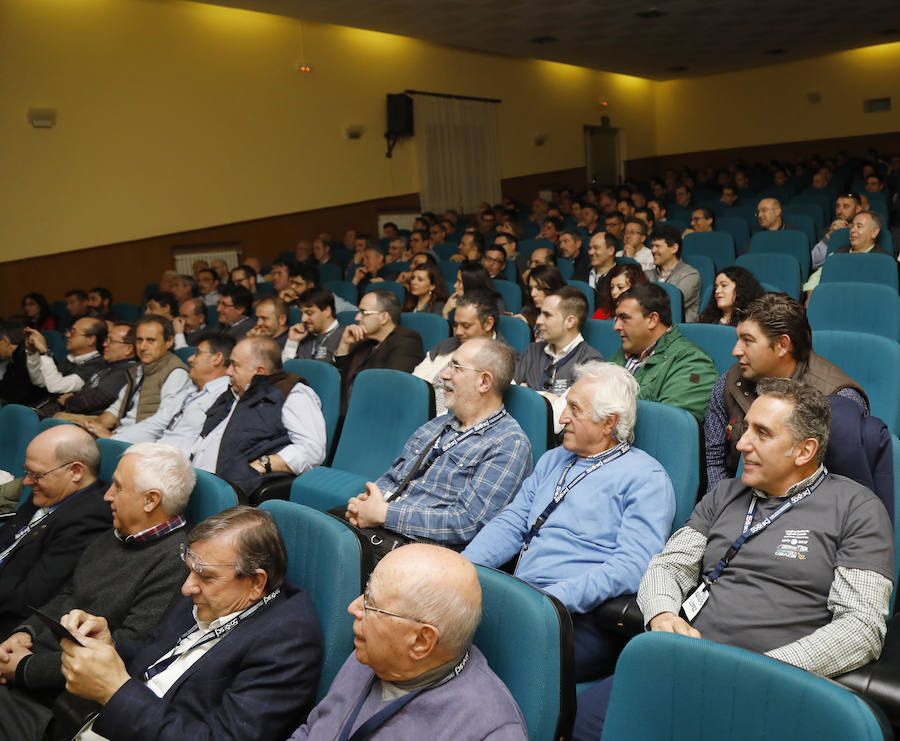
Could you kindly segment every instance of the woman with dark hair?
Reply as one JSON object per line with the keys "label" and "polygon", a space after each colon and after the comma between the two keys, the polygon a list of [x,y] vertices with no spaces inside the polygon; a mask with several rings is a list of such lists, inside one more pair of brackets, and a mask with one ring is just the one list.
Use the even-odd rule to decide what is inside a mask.
{"label": "woman with dark hair", "polygon": [[476,290],[486,291],[496,298],[500,313],[506,311],[506,306],[500,293],[496,291],[493,281],[481,263],[476,261],[466,261],[461,263],[458,271],[453,293],[446,302],[443,308],[443,316],[448,319],[451,312],[455,309],[458,298],[469,291]]}
{"label": "woman with dark hair", "polygon": [[412,269],[404,303],[402,308],[403,312],[423,312],[441,315],[448,297],[448,291],[444,277],[439,268],[433,263],[425,262]]}
{"label": "woman with dark hair", "polygon": [[716,276],[713,295],[706,307],[697,319],[698,323],[717,323],[734,326],[738,323],[735,318],[735,309],[744,309],[754,300],[763,295],[765,291],[753,274],[745,268],[737,266],[730,266],[719,272]]}
{"label": "woman with dark hair", "polygon": [[57,319],[50,312],[49,304],[46,298],[40,293],[29,293],[24,296],[21,304],[23,313],[27,319],[29,327],[36,329],[40,331],[57,329]]}
{"label": "woman with dark hair", "polygon": [[620,294],[637,284],[648,282],[648,278],[639,265],[631,263],[618,264],[611,269],[601,291],[601,305],[595,310],[592,319],[608,319],[613,317],[617,300]]}
{"label": "woman with dark hair", "polygon": [[554,265],[539,265],[530,271],[528,278],[528,292],[531,304],[539,310],[547,294],[563,287],[567,284],[560,272]]}

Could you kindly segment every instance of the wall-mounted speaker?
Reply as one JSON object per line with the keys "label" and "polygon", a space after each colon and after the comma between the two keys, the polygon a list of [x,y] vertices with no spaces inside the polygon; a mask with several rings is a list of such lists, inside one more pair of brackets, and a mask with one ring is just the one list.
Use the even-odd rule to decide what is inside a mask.
{"label": "wall-mounted speaker", "polygon": [[413,136],[413,101],[410,95],[402,94],[387,94],[387,121],[386,136],[393,137],[408,137]]}

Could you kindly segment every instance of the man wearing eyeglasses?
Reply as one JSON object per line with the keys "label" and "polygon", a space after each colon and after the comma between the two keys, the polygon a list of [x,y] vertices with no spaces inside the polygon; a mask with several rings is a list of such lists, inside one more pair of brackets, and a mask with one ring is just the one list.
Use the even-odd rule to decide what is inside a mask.
{"label": "man wearing eyeglasses", "polygon": [[29,605],[42,605],[59,592],[71,575],[79,556],[88,544],[111,525],[110,510],[103,500],[105,484],[97,480],[101,455],[95,442],[85,431],[74,425],[60,425],[47,430],[34,438],[26,450],[24,486],[32,486],[32,497],[20,506],[15,515],[0,528],[0,635],[4,636],[30,614]]}
{"label": "man wearing eyeglasses", "polygon": [[516,741],[528,738],[524,720],[512,696],[471,641],[481,618],[481,589],[475,568],[455,552],[430,545],[406,545],[387,555],[374,570],[366,591],[348,606],[353,622],[355,652],[347,659],[324,698],[311,713],[307,723],[296,730],[289,741],[330,740],[338,738],[397,739],[499,739]]}
{"label": "man wearing eyeglasses", "polygon": [[106,620],[77,609],[63,617],[62,622],[84,645],[63,639],[62,671],[69,691],[103,706],[91,725],[76,736],[80,741],[150,738],[166,741],[207,738],[257,740],[285,738],[306,716],[315,699],[323,653],[321,633],[312,600],[305,591],[285,579],[287,560],[283,540],[269,513],[249,507],[233,507],[205,520],[192,530],[181,556],[190,569],[181,590],[184,596],[144,641],[114,641]]}
{"label": "man wearing eyeglasses", "polygon": [[811,267],[814,271],[821,267],[827,257],[830,238],[833,232],[838,229],[849,229],[855,216],[863,210],[860,197],[857,193],[846,193],[838,196],[835,203],[835,218],[829,226],[822,238],[813,248],[811,254]]}
{"label": "man wearing eyeglasses", "polygon": [[242,286],[233,284],[226,284],[219,289],[219,298],[217,304],[219,324],[221,329],[226,332],[236,340],[241,340],[254,325],[254,321],[250,316],[252,304],[252,293]]}
{"label": "man wearing eyeglasses", "polygon": [[[187,572],[175,559],[186,542],[185,521],[182,515],[195,482],[195,474],[182,452],[174,447],[149,443],[131,446],[123,455],[104,498],[112,510],[113,530],[107,530],[90,543],[78,561],[71,580],[57,596],[41,606],[41,611],[55,620],[76,608],[105,617],[115,642],[140,638],[154,628],[169,608]],[[7,732],[19,741],[41,740],[64,680],[60,672],[61,649],[58,641],[36,615],[18,625],[13,632],[0,646],[0,678],[10,689],[0,688],[0,714]],[[54,729],[54,738],[68,730],[69,739],[83,721],[74,720],[71,729]],[[65,695],[57,699],[69,708],[75,700]]]}
{"label": "man wearing eyeglasses", "polygon": [[45,388],[54,397],[79,391],[96,374],[107,366],[102,354],[107,334],[107,324],[98,318],[85,317],[77,320],[66,333],[67,337],[66,346],[68,353],[67,358],[58,366],[44,336],[37,329],[24,328],[28,371],[32,384]]}

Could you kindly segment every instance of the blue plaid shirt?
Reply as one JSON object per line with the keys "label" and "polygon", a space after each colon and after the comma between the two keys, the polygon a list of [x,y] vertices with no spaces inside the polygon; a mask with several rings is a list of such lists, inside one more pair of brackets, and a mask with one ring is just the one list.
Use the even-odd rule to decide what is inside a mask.
{"label": "blue plaid shirt", "polygon": [[[410,538],[436,541],[443,544],[465,544],[513,498],[523,480],[532,472],[532,455],[530,442],[514,418],[507,413],[498,421],[439,455],[425,472],[413,479],[400,497],[388,504],[385,527]],[[450,413],[431,420],[419,428],[406,443],[400,456],[376,483],[386,496],[395,492],[415,464],[424,446],[429,445],[449,423],[450,429],[441,437],[441,443],[445,445],[462,432],[459,421]]]}

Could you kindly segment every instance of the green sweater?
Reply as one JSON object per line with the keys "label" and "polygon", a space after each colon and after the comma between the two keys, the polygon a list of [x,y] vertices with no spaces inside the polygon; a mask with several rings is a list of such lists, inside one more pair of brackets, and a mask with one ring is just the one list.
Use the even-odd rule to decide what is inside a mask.
{"label": "green sweater", "polygon": [[[682,336],[677,326],[672,326],[658,341],[655,350],[642,367],[635,372],[635,378],[640,384],[640,399],[664,403],[682,408],[689,412],[702,424],[706,414],[711,390],[719,375],[711,358],[698,346]],[[609,361],[625,366],[625,352],[620,348]]]}
{"label": "green sweater", "polygon": [[[114,641],[138,639],[154,628],[180,594],[180,587],[187,575],[186,567],[179,558],[179,545],[187,540],[184,527],[144,543],[126,544],[119,540],[111,529],[99,536],[86,548],[75,569],[72,579],[62,592],[40,609],[57,620],[69,611],[76,608],[107,618]],[[17,674],[28,689],[62,689],[66,683],[61,673],[61,650],[58,642],[35,616],[15,631],[26,630],[34,637],[33,654]]]}

